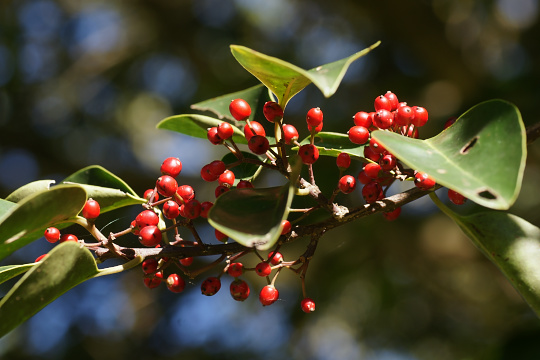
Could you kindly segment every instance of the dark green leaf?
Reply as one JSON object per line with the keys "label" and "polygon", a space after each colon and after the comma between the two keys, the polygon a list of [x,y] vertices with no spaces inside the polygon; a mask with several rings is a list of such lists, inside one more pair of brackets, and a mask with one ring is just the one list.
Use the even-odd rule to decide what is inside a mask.
{"label": "dark green leaf", "polygon": [[36,193],[27,197],[22,200],[14,207],[0,218],[0,259],[3,259],[14,251],[28,244],[44,234],[39,231],[44,229],[49,225],[62,222],[75,216],[80,212],[87,199],[86,192],[80,185],[59,185],[48,190]]}
{"label": "dark green leaf", "polygon": [[[349,139],[348,135],[339,133],[327,132],[321,132],[315,135],[314,144],[319,150],[320,155],[336,157],[343,152],[347,153],[352,156],[364,159],[364,145],[360,146],[351,142]],[[301,145],[308,144],[310,143],[310,135],[301,141]],[[296,146],[293,150],[298,150]]]}
{"label": "dark green leaf", "polygon": [[18,202],[27,196],[37,192],[49,189],[51,184],[56,182],[53,180],[39,180],[27,184],[19,188],[6,197],[6,200],[16,203]]}
{"label": "dark green leaf", "polygon": [[29,318],[64,293],[78,284],[98,274],[98,270],[92,254],[85,248],[81,248],[78,243],[66,242],[55,247],[44,260],[33,267],[20,279],[0,302],[0,337],[6,334]]}
{"label": "dark green leaf", "polygon": [[36,263],[32,263],[30,264],[16,265],[12,265],[4,266],[0,267],[0,284],[23,273],[27,271],[34,266],[36,266]]}
{"label": "dark green leaf", "polygon": [[412,139],[385,131],[373,131],[372,136],[383,144],[383,146],[409,167],[429,174],[440,184],[460,193],[478,204],[491,208],[501,210],[508,209],[514,202],[520,191],[526,156],[526,142],[524,126],[518,109],[510,103],[500,100],[490,100],[477,105],[466,112],[449,128],[432,138],[425,140]]}
{"label": "dark green leaf", "polygon": [[377,43],[369,47],[346,58],[327,64],[323,65],[307,71],[285,61],[258,52],[243,46],[233,45],[231,47],[232,54],[241,65],[264,84],[275,94],[278,99],[280,104],[285,107],[288,101],[296,94],[312,82],[321,90],[325,97],[330,97],[335,93],[351,63],[363,56],[373,49],[378,46],[380,42]]}
{"label": "dark green leaf", "polygon": [[[241,180],[250,180],[256,176],[261,170],[262,166],[250,163],[243,162],[243,163],[229,169],[235,174],[235,185]],[[234,163],[238,161],[235,155],[231,153],[227,153],[222,159],[223,162],[228,165]],[[257,156],[251,153],[243,152],[242,153],[245,158],[257,160],[261,160]]]}

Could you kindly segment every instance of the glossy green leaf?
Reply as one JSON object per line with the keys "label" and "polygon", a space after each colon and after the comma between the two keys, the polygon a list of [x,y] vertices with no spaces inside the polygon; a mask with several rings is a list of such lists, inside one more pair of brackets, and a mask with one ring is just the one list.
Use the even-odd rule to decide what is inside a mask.
{"label": "glossy green leaf", "polygon": [[39,180],[27,184],[17,189],[7,196],[6,200],[16,203],[28,196],[34,193],[49,189],[51,185],[56,182],[53,180]]}
{"label": "glossy green leaf", "polygon": [[78,243],[68,242],[58,245],[39,263],[27,272],[12,288],[0,302],[0,337],[6,334],[29,318],[64,293],[78,284],[98,274],[98,270],[92,254],[85,248],[81,248]]}
{"label": "glossy green leaf", "polygon": [[[250,163],[244,162],[239,165],[235,166],[229,169],[235,174],[235,185],[241,180],[250,180],[254,178],[262,170],[262,166]],[[235,155],[231,153],[227,153],[221,160],[227,165],[232,164],[238,161]],[[246,152],[242,152],[244,158],[260,160],[257,156],[251,153]]]}
{"label": "glossy green leaf", "polygon": [[443,204],[432,193],[431,197],[441,210],[454,220],[471,240],[504,274],[540,318],[540,229],[523,219],[514,215],[502,212],[487,211],[465,216],[460,215],[451,210]]}
{"label": "glossy green leaf", "polygon": [[231,45],[231,50],[233,55],[240,64],[273,92],[278,99],[283,108],[292,97],[308,85],[312,83],[316,85],[326,97],[330,97],[335,93],[351,63],[365,55],[380,44],[380,41],[371,46],[346,58],[308,70],[305,70],[285,61],[266,55],[243,46]]}
{"label": "glossy green leaf", "polygon": [[[207,129],[218,125],[224,120],[219,120],[205,115],[189,114],[184,114],[182,115],[175,115],[164,119],[157,124],[157,128],[169,130],[177,132],[194,137],[207,139]],[[233,135],[233,140],[237,143],[247,144],[247,142],[242,131],[237,127],[233,125],[234,134]]]}
{"label": "glossy green leaf", "polygon": [[386,131],[374,131],[371,135],[406,165],[416,170],[428,173],[440,184],[458,192],[480,205],[499,210],[508,209],[514,202],[520,191],[526,156],[526,143],[525,130],[519,111],[513,104],[500,100],[491,100],[479,104],[467,111],[450,127],[436,136],[426,140],[411,139]]}
{"label": "glossy green leaf", "polygon": [[11,210],[11,209],[17,205],[16,203],[2,199],[0,199],[0,218],[6,213]]}
{"label": "glossy green leaf", "polygon": [[80,212],[85,203],[87,198],[86,192],[80,185],[59,185],[48,190],[36,193],[25,198],[0,218],[0,259],[3,259],[14,251],[28,244],[39,237],[43,236],[43,230],[51,224],[62,222],[75,216]]}
{"label": "glossy green leaf", "polygon": [[245,100],[250,105],[252,112],[249,120],[254,120],[257,109],[262,108],[262,104],[270,99],[268,95],[267,88],[261,84],[236,92],[227,94],[191,105],[192,109],[204,111],[210,111],[217,115],[220,120],[225,118],[231,123],[240,128],[243,126],[243,122],[235,120],[231,115],[229,111],[229,106],[232,100],[240,98]]}
{"label": "glossy green leaf", "polygon": [[29,264],[17,265],[13,265],[1,266],[0,269],[0,284],[23,273],[27,271],[32,267],[38,265],[35,263],[31,263]]}
{"label": "glossy green leaf", "polygon": [[[328,132],[321,132],[315,135],[314,144],[318,149],[320,155],[336,157],[343,152],[347,153],[352,156],[364,159],[364,145],[358,145],[351,142],[347,134]],[[310,136],[309,136],[302,140],[301,145],[308,144],[310,143]],[[298,146],[292,149],[297,150]]]}

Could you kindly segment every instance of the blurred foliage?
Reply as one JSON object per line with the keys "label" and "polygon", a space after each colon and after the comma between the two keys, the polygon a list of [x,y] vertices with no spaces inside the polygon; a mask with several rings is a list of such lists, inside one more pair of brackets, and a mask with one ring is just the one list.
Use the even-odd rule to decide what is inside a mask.
{"label": "blurred foliage", "polygon": [[[2,198],[21,185],[40,179],[59,180],[87,165],[99,164],[122,178],[139,194],[153,184],[163,158],[177,155],[185,165],[180,181],[194,185],[202,199],[214,191],[203,187],[198,175],[200,166],[223,155],[223,149],[209,146],[205,140],[185,137],[154,128],[162,118],[191,111],[188,105],[258,84],[234,59],[228,45],[243,45],[287,61],[306,69],[350,55],[381,39],[382,45],[352,66],[337,94],[326,100],[313,85],[292,99],[287,109],[288,122],[297,125],[303,139],[307,134],[303,120],[307,109],[319,105],[325,112],[325,131],[347,131],[354,112],[372,109],[374,97],[392,89],[402,101],[428,108],[431,120],[420,135],[423,139],[437,134],[448,117],[458,115],[480,101],[499,97],[517,105],[527,126],[538,121],[536,100],[540,97],[538,0],[438,0],[409,2],[393,0],[383,2],[279,0],[115,1],[21,0],[0,2],[0,194]],[[300,284],[295,276],[282,274],[278,284],[282,301],[263,309],[254,297],[243,303],[235,303],[224,289],[214,298],[199,295],[200,278],[182,295],[144,288],[139,271],[93,280],[71,290],[18,329],[0,340],[0,359],[105,359],[132,358],[267,359],[539,359],[539,321],[502,275],[426,198],[405,207],[400,220],[388,224],[377,215],[333,231],[322,240],[308,272],[308,294],[317,301],[317,312],[307,316],[299,310]],[[511,212],[539,225],[540,144],[534,142],[529,149],[522,192]],[[31,261],[51,247],[39,240],[33,247],[14,254],[9,263]],[[124,229],[133,213],[105,213],[102,227]],[[338,173],[331,158],[319,163],[331,170],[316,173],[320,182],[331,189]],[[300,254],[306,244],[300,241],[287,247],[285,254]],[[340,200],[358,205],[360,196],[355,193]],[[256,290],[261,284],[252,278],[251,283]],[[463,213],[476,207],[468,204]]]}

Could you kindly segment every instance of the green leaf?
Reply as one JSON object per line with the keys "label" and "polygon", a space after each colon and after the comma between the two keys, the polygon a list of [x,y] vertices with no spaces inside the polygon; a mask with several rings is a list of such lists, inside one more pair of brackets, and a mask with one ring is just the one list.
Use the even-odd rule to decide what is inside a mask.
{"label": "green leaf", "polygon": [[285,61],[258,52],[243,46],[231,45],[232,54],[243,67],[258,79],[276,95],[280,104],[285,107],[288,101],[296,94],[308,85],[314,83],[321,91],[325,97],[330,97],[335,93],[351,63],[365,55],[370,51],[378,46],[381,42],[377,42],[371,46],[346,58],[327,64],[323,65],[307,71]]}
{"label": "green leaf", "polygon": [[37,263],[29,263],[31,264],[15,265],[9,265],[0,267],[0,284],[23,273],[27,271],[32,267],[37,265]]}
{"label": "green leaf", "polygon": [[43,230],[49,225],[62,222],[75,216],[80,212],[87,199],[86,192],[80,185],[59,185],[48,190],[36,193],[25,198],[0,218],[0,260],[4,258],[16,250],[28,244],[39,237],[43,236]]}
{"label": "green leaf", "polygon": [[[211,225],[237,242],[247,247],[255,247],[260,250],[266,250],[272,247],[277,241],[281,233],[281,221],[287,218],[295,190],[294,181],[279,187],[256,189],[248,188],[234,189],[219,196],[210,210],[208,216],[208,220]],[[289,159],[293,172],[290,179],[297,179],[302,164],[296,156]]]}
{"label": "green leaf", "polygon": [[[237,166],[230,168],[230,170],[234,173],[235,177],[235,186],[241,180],[250,180],[257,176],[261,170],[262,166],[250,163],[244,162]],[[227,153],[221,160],[227,165],[237,162],[238,160],[235,155],[231,153]],[[261,160],[257,156],[251,153],[246,152],[241,152],[244,158],[254,159]]]}
{"label": "green leaf", "polygon": [[476,246],[499,268],[540,318],[540,229],[521,218],[514,215],[502,212],[490,211],[480,212],[472,215],[462,216],[454,212],[444,205],[434,194],[430,195],[439,208],[455,221]]}
{"label": "green leaf", "polygon": [[17,204],[10,201],[4,200],[5,199],[0,199],[0,217],[2,217],[6,212],[10,211],[13,207],[17,206]]}
{"label": "green leaf", "polygon": [[254,120],[255,114],[258,112],[255,110],[260,108],[259,104],[263,103],[269,100],[267,88],[261,84],[260,84],[244,90],[227,94],[191,105],[192,109],[204,111],[210,111],[217,115],[220,120],[225,118],[231,123],[238,127],[243,126],[243,122],[237,121],[233,118],[229,111],[229,106],[232,100],[240,98],[245,100],[250,105],[252,112],[249,120]]}
{"label": "green leaf", "polygon": [[491,208],[501,210],[508,209],[515,201],[520,191],[526,156],[526,143],[525,130],[519,111],[513,104],[500,100],[491,100],[479,104],[467,111],[449,128],[432,138],[425,140],[413,139],[386,131],[373,131],[372,136],[406,165],[416,170],[426,172],[440,184],[460,193],[478,204]]}
{"label": "green leaf", "polygon": [[65,183],[74,183],[78,184],[86,190],[88,198],[92,198],[100,204],[101,214],[124,206],[145,203],[146,200],[138,196],[130,186],[117,176],[100,166],[89,166],[74,173],[62,181]]}
{"label": "green leaf", "polygon": [[51,184],[56,182],[53,180],[39,180],[27,184],[17,189],[5,198],[7,200],[16,203],[28,196],[34,193],[45,190],[49,189]]}
{"label": "green leaf", "polygon": [[[219,120],[208,116],[193,114],[185,114],[181,115],[175,115],[164,119],[157,124],[157,128],[169,130],[177,132],[194,137],[207,139],[207,129],[211,127],[217,126],[224,120]],[[239,128],[233,125],[234,134],[233,135],[233,140],[237,143],[247,144],[244,134]]]}
{"label": "green leaf", "polygon": [[23,276],[0,302],[0,337],[6,334],[29,318],[64,293],[78,284],[98,274],[98,270],[92,254],[85,248],[81,248],[78,243],[66,242],[55,247],[42,262],[38,263]]}
{"label": "green leaf", "polygon": [[[359,146],[350,141],[348,135],[339,133],[327,132],[321,132],[315,135],[314,144],[319,150],[319,154],[328,156],[337,157],[340,153],[345,152],[352,156],[364,159],[364,147],[369,145],[363,145]],[[309,136],[302,140],[301,145],[308,144],[310,143],[310,136]],[[298,147],[294,147],[293,150],[298,150]]]}

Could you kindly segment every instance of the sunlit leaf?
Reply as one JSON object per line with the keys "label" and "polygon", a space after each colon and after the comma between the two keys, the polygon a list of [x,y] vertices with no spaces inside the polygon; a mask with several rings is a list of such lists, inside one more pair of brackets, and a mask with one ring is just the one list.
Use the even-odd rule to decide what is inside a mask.
{"label": "sunlit leaf", "polygon": [[0,284],[23,273],[27,271],[34,266],[36,266],[36,263],[31,263],[29,264],[17,265],[13,265],[1,266],[0,269]]}
{"label": "sunlit leaf", "polygon": [[[364,159],[364,147],[368,145],[358,145],[351,142],[347,134],[328,132],[321,132],[316,134],[314,140],[314,145],[318,148],[320,156],[321,155],[336,157],[343,152],[355,157]],[[302,145],[310,143],[310,136],[307,136],[300,144]],[[294,146],[293,150],[298,150],[298,148]]]}
{"label": "sunlit leaf", "polygon": [[17,205],[16,203],[2,199],[0,199],[0,218],[7,212]]}
{"label": "sunlit leaf", "polygon": [[29,318],[64,293],[78,284],[98,274],[98,270],[92,254],[85,248],[81,248],[79,244],[74,242],[65,242],[55,247],[44,260],[33,267],[17,282],[0,302],[0,337],[6,334]]}
{"label": "sunlit leaf", "polygon": [[491,208],[501,210],[508,209],[514,202],[520,191],[526,156],[526,143],[525,130],[519,111],[513,104],[500,100],[491,100],[479,104],[467,111],[449,128],[432,138],[425,140],[412,139],[385,131],[374,131],[371,135],[406,165],[416,170],[428,173],[440,184],[460,193],[478,204]]}
{"label": "sunlit leaf", "polygon": [[50,189],[51,184],[53,184],[56,182],[53,180],[39,180],[27,184],[17,189],[7,196],[6,200],[16,203],[28,196],[32,194],[41,191]]}

